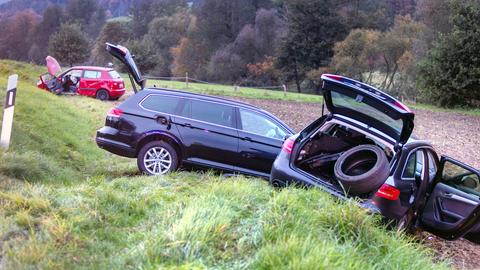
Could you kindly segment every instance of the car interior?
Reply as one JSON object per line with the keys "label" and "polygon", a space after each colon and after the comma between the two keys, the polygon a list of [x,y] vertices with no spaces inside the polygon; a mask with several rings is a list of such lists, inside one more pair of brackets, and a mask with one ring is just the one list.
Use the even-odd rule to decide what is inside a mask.
{"label": "car interior", "polygon": [[[384,151],[389,162],[393,159],[393,153],[392,149],[371,137],[364,134],[352,128],[337,123],[329,125],[325,125],[314,133],[303,146],[298,156],[295,161],[298,168],[312,175],[321,179],[326,180],[335,185],[340,187],[334,173],[334,167],[335,163],[339,158],[343,152],[360,145],[376,145]],[[370,168],[362,168],[367,171]],[[366,166],[373,166],[372,163]]]}

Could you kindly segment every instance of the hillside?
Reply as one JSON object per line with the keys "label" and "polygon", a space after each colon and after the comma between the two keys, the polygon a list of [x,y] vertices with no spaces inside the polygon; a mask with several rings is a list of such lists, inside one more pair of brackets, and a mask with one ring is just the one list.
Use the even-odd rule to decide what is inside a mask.
{"label": "hillside", "polygon": [[226,178],[211,172],[180,172],[164,177],[144,177],[136,174],[135,162],[110,155],[95,147],[94,131],[103,124],[105,112],[112,105],[83,97],[58,97],[35,88],[34,83],[42,68],[9,61],[0,61],[0,95],[4,94],[7,75],[16,72],[20,76],[12,149],[0,157],[0,269],[46,268],[51,269],[98,268],[105,269],[152,268],[317,269],[446,269],[446,264],[433,264],[431,253],[420,245],[397,233],[386,231],[376,217],[369,216],[352,202],[338,202],[316,189],[307,190],[294,188],[275,190],[262,180],[242,177]]}
{"label": "hillside", "polygon": [[[49,5],[55,4],[62,5],[66,5],[68,2],[68,0],[12,0],[8,1],[2,0],[4,1],[0,1],[0,17],[7,17],[12,15],[18,12],[23,10],[30,9],[34,10],[36,13],[41,15]],[[107,12],[113,17],[123,16],[128,15],[131,7],[134,4],[135,0],[101,0],[96,2],[98,2],[100,6],[104,7]]]}

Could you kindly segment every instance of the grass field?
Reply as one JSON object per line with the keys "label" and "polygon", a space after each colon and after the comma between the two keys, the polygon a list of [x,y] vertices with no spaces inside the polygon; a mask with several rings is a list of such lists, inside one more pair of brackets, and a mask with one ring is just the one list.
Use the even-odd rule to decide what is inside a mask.
{"label": "grass field", "polygon": [[12,147],[8,152],[0,152],[0,269],[201,269],[205,268],[240,269],[448,269],[446,263],[432,263],[431,252],[401,234],[385,230],[378,218],[368,215],[353,202],[338,202],[320,191],[291,188],[275,190],[262,180],[242,177],[226,178],[211,172],[179,172],[163,177],[148,177],[137,175],[134,161],[113,156],[97,148],[94,142],[95,129],[103,125],[105,113],[111,105],[83,97],[59,97],[35,88],[36,77],[42,70],[37,67],[8,61],[0,61],[0,96],[3,100],[7,74],[16,73],[20,74]]}

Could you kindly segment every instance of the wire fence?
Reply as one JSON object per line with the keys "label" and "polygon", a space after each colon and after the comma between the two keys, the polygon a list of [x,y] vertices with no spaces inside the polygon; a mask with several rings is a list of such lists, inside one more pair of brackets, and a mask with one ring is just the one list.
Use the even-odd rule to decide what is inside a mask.
{"label": "wire fence", "polygon": [[[182,77],[169,77],[151,76],[147,76],[145,77],[149,80],[164,80],[171,81],[184,82],[185,84],[185,88],[189,88],[189,83],[197,83],[213,85],[220,85],[222,84],[214,83],[210,83],[210,82],[194,78],[189,77],[187,72],[186,76]],[[231,85],[234,91],[238,91],[242,88],[249,88],[269,90],[276,90],[283,91],[285,96],[287,95],[287,85],[283,84],[281,85],[264,86],[246,85]],[[221,85],[224,86],[226,85]]]}

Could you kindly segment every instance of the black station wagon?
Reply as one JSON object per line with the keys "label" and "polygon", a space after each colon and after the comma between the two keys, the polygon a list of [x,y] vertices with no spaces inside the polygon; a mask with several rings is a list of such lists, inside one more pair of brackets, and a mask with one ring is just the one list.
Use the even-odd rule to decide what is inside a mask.
{"label": "black station wagon", "polygon": [[322,76],[324,99],[329,113],[320,117],[299,133],[286,140],[282,151],[275,160],[271,173],[270,181],[274,186],[297,185],[318,187],[341,199],[354,197],[360,200],[364,206],[383,215],[400,229],[407,230],[422,228],[442,237],[451,240],[461,237],[480,244],[480,172],[472,167],[448,157],[439,157],[429,142],[416,139],[411,136],[414,126],[414,113],[399,101],[371,86],[343,76],[326,74]]}
{"label": "black station wagon", "polygon": [[[182,164],[198,165],[221,170],[268,178],[274,160],[280,151],[284,140],[295,132],[272,114],[251,105],[220,98],[161,88],[144,88],[107,113],[105,126],[97,131],[96,141],[99,147],[125,157],[136,158],[139,169],[148,175],[159,175],[175,170]],[[108,44],[107,50],[128,66],[133,81],[143,88],[145,83],[128,50],[124,47]]]}

